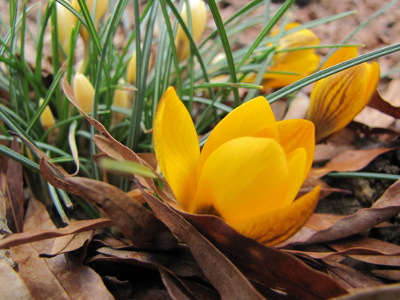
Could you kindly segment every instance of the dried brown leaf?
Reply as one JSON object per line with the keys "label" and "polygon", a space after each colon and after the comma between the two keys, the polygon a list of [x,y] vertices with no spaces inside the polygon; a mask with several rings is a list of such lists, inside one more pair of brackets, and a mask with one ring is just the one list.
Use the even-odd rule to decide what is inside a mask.
{"label": "dried brown leaf", "polygon": [[197,262],[202,269],[206,277],[219,292],[223,300],[224,299],[265,299],[255,289],[239,270],[216,248],[188,222],[174,210],[151,195],[145,194],[146,200],[158,218],[168,226],[170,230],[187,244]]}
{"label": "dried brown leaf", "polygon": [[167,270],[160,268],[160,274],[163,282],[173,300],[190,300],[194,298],[194,295],[187,289],[179,278],[172,273]]}
{"label": "dried brown leaf", "polygon": [[266,287],[282,289],[292,297],[296,299],[319,299],[332,297],[347,293],[345,289],[328,276],[307,266],[302,262],[293,256],[273,248],[263,246],[255,241],[240,234],[235,231],[219,218],[213,216],[201,215],[192,215],[180,212],[178,212],[184,216],[219,249],[251,280]]}
{"label": "dried brown leaf", "polygon": [[[91,240],[95,231],[93,230],[89,231],[85,231],[72,234],[68,235],[55,239],[54,242],[53,247],[50,252],[42,253],[41,252],[40,257],[53,257],[57,255],[74,251],[83,247],[88,244]],[[110,223],[111,225],[111,220]]]}
{"label": "dried brown leaf", "polygon": [[[37,242],[16,246],[11,248],[13,258],[18,265],[19,274],[24,281],[30,292],[33,299],[94,299],[113,299],[112,295],[107,290],[98,274],[88,267],[81,264],[75,260],[73,256],[60,255],[53,258],[40,258],[38,254],[52,248],[53,240],[44,240]],[[32,230],[35,228],[54,229],[54,227],[44,205],[37,201],[31,200],[26,216],[24,226],[25,230]]]}
{"label": "dried brown leaf", "polygon": [[351,291],[350,289],[362,288],[383,285],[383,282],[378,279],[345,265],[337,262],[333,259],[327,258],[329,259],[324,259],[325,264],[326,263],[325,267],[328,272],[333,278],[339,282],[345,287]]}
{"label": "dried brown leaf", "polygon": [[[6,211],[7,224],[9,228],[12,232],[22,232],[23,228],[24,206],[23,176],[22,172],[22,168],[21,164],[12,159],[8,159],[7,171],[5,180],[7,185],[6,190],[4,193],[6,196],[7,213]],[[10,148],[15,152],[20,153],[19,145],[16,138],[14,138]]]}
{"label": "dried brown leaf", "polygon": [[280,244],[280,247],[297,244],[307,244],[331,241],[357,234],[369,229],[374,226],[379,224],[388,219],[400,213],[400,204],[398,200],[400,196],[400,180],[392,184],[380,198],[369,208],[364,208],[359,210],[353,214],[340,219],[332,225],[322,230],[312,228],[307,226],[307,224],[297,233],[286,241]]}
{"label": "dried brown leaf", "polygon": [[382,112],[395,118],[400,119],[400,107],[396,107],[382,98],[382,96],[376,91],[372,97],[368,105]]}
{"label": "dried brown leaf", "polygon": [[108,256],[108,259],[113,258],[115,262],[131,264],[141,266],[155,270],[158,270],[161,266],[171,271],[175,274],[182,277],[191,277],[195,276],[199,278],[205,278],[201,270],[194,260],[192,256],[187,253],[182,248],[181,251],[175,251],[170,253],[166,252],[131,250],[119,250],[106,247],[96,249],[98,253]]}
{"label": "dried brown leaf", "polygon": [[104,212],[112,221],[113,225],[117,226],[126,237],[134,243],[140,244],[154,241],[162,243],[162,242],[173,243],[174,239],[169,233],[167,229],[149,210],[119,189],[112,185],[103,182],[81,177],[73,177],[66,175],[64,171],[44,158],[40,164],[43,176],[53,185],[63,189],[70,193],[77,195],[90,202]]}
{"label": "dried brown leaf", "polygon": [[324,167],[320,168],[312,168],[308,176],[315,178],[319,178],[329,173],[329,172],[338,171],[344,172],[345,171],[356,171],[362,169],[378,156],[382,154],[390,151],[395,148],[374,148],[376,149],[360,150],[351,150],[343,152],[339,154],[330,160]]}
{"label": "dried brown leaf", "polygon": [[43,240],[65,236],[81,232],[88,231],[99,228],[107,227],[112,225],[111,220],[103,218],[101,219],[87,220],[74,222],[67,226],[63,228],[58,229],[54,228],[50,229],[41,229],[35,228],[32,230],[12,235],[0,241],[0,248],[10,247]]}
{"label": "dried brown leaf", "polygon": [[344,296],[331,299],[332,300],[376,300],[380,299],[391,300],[396,300],[400,298],[400,284],[392,284],[388,285],[384,285],[376,287],[368,288],[357,290],[353,293],[349,295]]}
{"label": "dried brown leaf", "polygon": [[1,276],[0,285],[0,295],[2,299],[16,299],[25,300],[32,299],[32,296],[29,291],[25,284],[25,283],[15,270],[6,262],[4,260],[0,260],[0,272]]}

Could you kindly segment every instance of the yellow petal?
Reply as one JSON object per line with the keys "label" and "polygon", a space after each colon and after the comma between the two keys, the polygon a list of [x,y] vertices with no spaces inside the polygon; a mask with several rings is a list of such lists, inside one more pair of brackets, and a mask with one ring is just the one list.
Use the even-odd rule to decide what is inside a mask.
{"label": "yellow petal", "polygon": [[276,120],[269,104],[265,98],[261,97],[258,97],[243,104],[232,111],[223,119],[219,123],[213,130],[207,140],[202,150],[199,163],[198,176],[201,171],[202,166],[212,152],[217,148],[226,142],[232,139],[245,136],[260,136],[260,131],[266,130],[268,127],[268,136],[266,131],[262,137],[268,137],[278,139],[278,131],[276,127]]}
{"label": "yellow petal", "polygon": [[[301,79],[315,71],[319,64],[320,59],[313,49],[308,49],[292,51],[284,51],[300,47],[310,47],[318,45],[320,42],[318,37],[310,30],[306,29],[302,29],[281,38],[277,50],[279,51],[283,51],[278,53],[274,55],[271,66],[264,75],[262,84],[264,89],[277,88],[288,85]],[[257,75],[250,75],[244,80],[247,82],[253,82],[256,76]],[[287,30],[297,26],[298,24],[290,24],[285,28]],[[273,36],[277,34],[279,30],[275,30],[271,36]],[[276,73],[278,72],[282,72],[293,73],[289,74]]]}
{"label": "yellow petal", "polygon": [[189,113],[176,94],[174,88],[169,87],[163,96],[158,106],[154,121],[153,136],[154,147],[158,163],[163,174],[183,209],[187,210],[189,203],[193,200],[196,186],[196,169],[200,151],[197,134],[193,123]]}
{"label": "yellow petal", "polygon": [[282,146],[287,154],[293,151],[297,148],[302,147],[306,150],[306,159],[307,160],[306,167],[307,173],[311,167],[313,160],[315,148],[315,127],[313,123],[309,121],[300,119],[293,119],[291,120],[285,120],[277,122],[279,133],[281,146]]}
{"label": "yellow petal", "polygon": [[57,19],[58,26],[57,24],[57,30],[58,40],[61,45],[63,50],[67,56],[68,56],[70,48],[70,44],[71,32],[73,28],[76,24],[77,23],[77,19],[69,10],[59,3],[57,1],[56,5]]}
{"label": "yellow petal", "polygon": [[132,55],[127,67],[127,82],[131,84],[135,84],[136,80],[136,60],[137,60],[136,56],[137,56],[135,51]]}
{"label": "yellow petal", "polygon": [[304,148],[297,148],[296,150],[289,152],[291,153],[287,156],[287,160],[289,172],[289,182],[290,182],[287,186],[287,193],[285,199],[282,200],[282,206],[291,204],[296,197],[303,183],[307,176],[308,171],[309,171],[306,167],[307,162],[306,157],[306,152]]}
{"label": "yellow petal", "polygon": [[[55,125],[55,120],[52,112],[49,106],[47,105],[43,111],[40,117],[40,120],[42,125],[45,130],[47,130]],[[43,103],[45,101],[41,98],[39,101],[39,102],[40,107]]]}
{"label": "yellow petal", "polygon": [[78,106],[86,113],[88,114],[92,112],[93,111],[94,97],[95,93],[94,88],[90,82],[87,78],[87,77],[80,73],[77,73],[74,78],[73,85],[73,89],[74,95],[77,101]]}
{"label": "yellow petal", "polygon": [[276,244],[287,239],[295,233],[302,227],[313,212],[319,197],[320,187],[318,186],[310,192],[304,195],[295,201],[290,205],[273,210],[269,210],[262,212],[257,216],[231,223],[230,225],[239,232],[258,241],[263,244],[269,246]]}
{"label": "yellow petal", "polygon": [[[125,108],[126,109],[130,108],[131,104],[131,102],[129,96],[129,92],[125,89],[121,88],[117,88],[114,92],[113,101],[113,105],[117,107]],[[122,113],[117,112],[113,112],[113,114],[112,118],[113,124],[115,124],[122,121],[122,120],[127,116]],[[125,81],[121,78],[118,83],[120,84],[118,85],[124,85]]]}
{"label": "yellow petal", "polygon": [[340,63],[355,57],[358,55],[357,47],[344,47],[346,48],[341,48],[339,49],[330,56],[326,61],[321,68],[321,70],[322,70]]}
{"label": "yellow petal", "polygon": [[315,85],[311,94],[310,105],[307,115],[307,119],[311,120],[316,126],[316,140],[318,141],[343,128],[367,105],[376,87],[379,80],[379,65],[375,62],[371,64],[364,63],[337,73],[321,80]]}
{"label": "yellow petal", "polygon": [[215,212],[228,222],[258,215],[260,211],[264,211],[280,207],[285,199],[289,183],[289,171],[285,153],[276,140],[269,138],[247,137],[241,137],[226,142],[211,154],[205,163],[199,178],[198,188],[193,206],[189,207],[189,212],[200,213]]}

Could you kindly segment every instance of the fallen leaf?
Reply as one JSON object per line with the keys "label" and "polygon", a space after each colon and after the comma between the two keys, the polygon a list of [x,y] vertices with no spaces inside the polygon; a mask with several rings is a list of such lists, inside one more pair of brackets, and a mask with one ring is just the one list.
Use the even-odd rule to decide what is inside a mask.
{"label": "fallen leaf", "polygon": [[369,275],[337,262],[328,258],[323,260],[326,264],[325,263],[325,267],[328,272],[333,278],[341,283],[345,287],[351,291],[351,289],[361,288],[368,287],[376,287],[384,284],[383,282]]}
{"label": "fallen leaf", "polygon": [[150,269],[157,270],[161,266],[171,271],[175,274],[181,277],[191,277],[195,276],[204,279],[204,276],[201,270],[192,257],[184,248],[178,248],[171,252],[163,252],[147,250],[148,251],[140,250],[130,250],[114,249],[106,247],[103,247],[96,250],[96,252],[107,256],[107,259],[114,258],[114,261],[120,263],[127,263],[142,266]]}
{"label": "fallen leaf", "polygon": [[21,233],[13,234],[6,238],[0,241],[0,248],[11,247],[28,243],[40,241],[69,235],[85,231],[88,231],[99,228],[108,227],[112,225],[111,220],[103,218],[101,219],[87,220],[74,222],[67,226],[63,228],[57,229],[56,228],[50,229],[46,229],[34,228],[33,230],[25,231]]}
{"label": "fallen leaf", "polygon": [[[9,228],[12,232],[22,232],[23,228],[24,206],[24,193],[22,168],[21,164],[14,160],[8,158],[8,162],[6,176],[7,192],[5,193],[7,202],[7,214],[6,212],[7,220],[7,224]],[[11,150],[20,153],[19,145],[16,138],[14,138],[11,145]]]}
{"label": "fallen leaf", "polygon": [[174,238],[169,233],[167,229],[152,213],[152,212],[136,201],[128,195],[116,187],[107,183],[83,177],[74,177],[68,176],[64,170],[48,161],[45,157],[40,164],[43,176],[53,185],[63,189],[72,194],[77,195],[90,202],[106,214],[111,219],[114,226],[118,227],[125,236],[131,241],[136,244],[151,242],[165,243],[171,246],[174,244]]}
{"label": "fallen leaf", "polygon": [[372,97],[368,105],[386,114],[398,119],[400,118],[400,107],[396,107],[382,98],[382,96],[376,91],[374,95]]}
{"label": "fallen leaf", "polygon": [[264,299],[237,268],[217,249],[187,221],[175,211],[150,194],[144,193],[145,197],[148,203],[158,218],[168,226],[170,230],[187,244],[191,251],[195,259],[212,285],[218,290],[222,299]]}
{"label": "fallen leaf", "polygon": [[[204,241],[204,237],[195,240],[190,231],[195,230],[189,228],[191,223],[212,243],[221,251],[250,279],[269,288],[280,288],[296,299],[316,299],[332,297],[348,292],[323,273],[313,270],[294,257],[275,249],[264,246],[249,238],[242,236],[217,217],[205,215],[193,215],[172,209],[150,195],[146,195],[146,199],[158,217],[170,227],[171,231],[187,243],[197,261],[202,268],[206,276],[217,289],[217,284],[222,285],[227,284],[225,276],[231,272],[229,264],[222,268],[221,261],[213,253],[217,250]],[[235,288],[239,288],[238,281],[231,278],[230,282],[235,283]],[[181,221],[182,216],[191,222],[189,224]],[[214,265],[219,265],[218,272]],[[232,286],[230,292],[234,294]],[[313,284],[318,280],[318,285]],[[223,286],[224,290],[229,287]],[[200,234],[196,230],[196,235]]]}
{"label": "fallen leaf", "polygon": [[338,171],[342,172],[351,171],[356,171],[361,169],[368,165],[374,159],[381,154],[388,152],[396,148],[373,148],[375,149],[359,150],[351,150],[343,152],[339,154],[330,160],[324,167],[318,168],[312,168],[308,176],[315,178],[319,178],[331,172]]}
{"label": "fallen leaf", "polygon": [[331,241],[357,234],[369,229],[374,226],[379,224],[400,213],[400,204],[398,200],[400,195],[400,180],[398,180],[388,188],[384,194],[369,208],[362,208],[353,214],[342,218],[327,228],[320,230],[316,230],[306,225],[302,229],[289,239],[279,245],[281,247],[298,244],[307,244],[325,242]]}
{"label": "fallen leaf", "polygon": [[[76,261],[73,256],[60,255],[53,258],[40,258],[39,253],[44,252],[52,247],[53,240],[44,240],[37,242],[11,247],[12,257],[18,265],[19,275],[24,281],[31,294],[33,299],[98,299],[113,299],[113,297],[105,287],[99,275],[89,268]],[[24,230],[32,230],[37,228],[52,229],[56,229],[47,213],[45,206],[36,200],[31,199],[26,214],[24,225]]]}
{"label": "fallen leaf", "polygon": [[40,257],[53,257],[57,255],[74,251],[78,249],[82,248],[90,242],[93,236],[94,230],[89,231],[85,231],[72,234],[57,238],[54,241],[53,247],[50,252],[42,253],[41,252]]}
{"label": "fallen leaf", "polygon": [[354,293],[341,297],[333,298],[330,300],[376,300],[380,299],[391,300],[396,300],[400,298],[400,284],[396,284],[384,285],[370,288],[366,288],[354,291]]}
{"label": "fallen leaf", "polygon": [[0,272],[1,276],[0,285],[0,294],[2,299],[16,299],[25,300],[32,299],[32,296],[29,291],[25,283],[15,270],[6,262],[4,260],[0,260]]}

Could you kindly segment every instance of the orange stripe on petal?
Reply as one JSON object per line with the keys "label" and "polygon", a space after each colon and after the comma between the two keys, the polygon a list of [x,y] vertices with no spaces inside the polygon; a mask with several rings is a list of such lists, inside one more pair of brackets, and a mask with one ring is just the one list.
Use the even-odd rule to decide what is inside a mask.
{"label": "orange stripe on petal", "polygon": [[173,191],[175,196],[185,210],[193,199],[196,185],[196,169],[200,151],[197,134],[193,123],[189,113],[184,105],[177,96],[174,89],[170,86],[165,93],[159,104],[154,121],[153,138],[155,152],[161,170],[168,183]]}

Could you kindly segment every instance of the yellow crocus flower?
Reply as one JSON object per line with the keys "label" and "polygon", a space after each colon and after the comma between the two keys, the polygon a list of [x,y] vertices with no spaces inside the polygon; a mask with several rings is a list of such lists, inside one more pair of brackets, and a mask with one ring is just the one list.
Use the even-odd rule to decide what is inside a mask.
{"label": "yellow crocus flower", "polygon": [[[192,30],[192,37],[195,42],[199,41],[205,30],[207,22],[207,12],[205,4],[202,0],[189,0],[190,11]],[[190,46],[189,41],[181,26],[179,24],[176,35],[175,43],[178,53],[179,60],[182,61],[187,58],[189,54]],[[183,5],[182,10],[180,14],[186,26],[188,26],[188,14],[186,5],[186,1]]]}
{"label": "yellow crocus flower", "polygon": [[[96,26],[95,27],[97,31],[98,24],[101,18],[104,16],[108,9],[109,4],[109,0],[86,0],[86,4],[89,11],[92,17],[94,26]],[[87,29],[83,26],[81,26],[80,31],[81,35],[84,40],[86,44],[89,39],[89,33]],[[77,11],[81,11],[79,4],[77,0],[72,0],[71,4]]]}
{"label": "yellow crocus flower", "polygon": [[71,34],[73,27],[76,26],[77,20],[76,16],[75,16],[66,8],[62,5],[56,1],[57,24],[57,30],[58,40],[64,52],[67,56],[69,55]]}
{"label": "yellow crocus flower", "polygon": [[[118,88],[114,91],[113,101],[113,105],[117,107],[126,108],[130,108],[131,104],[131,102],[129,98],[129,93],[126,89]],[[121,113],[115,112],[113,112],[113,114],[112,118],[113,124],[120,122],[124,119],[125,115]],[[119,80],[119,85],[124,85],[125,81],[122,79]]]}
{"label": "yellow crocus flower", "polygon": [[[282,37],[279,41],[276,51],[279,51],[273,57],[271,65],[265,74],[264,74],[262,83],[264,90],[283,87],[295,82],[309,75],[317,69],[320,61],[319,57],[312,48],[308,49],[289,51],[284,51],[301,47],[311,47],[319,45],[320,41],[318,37],[309,29],[302,29]],[[244,80],[247,82],[253,82],[256,76],[257,75],[251,75]],[[288,30],[298,26],[298,23],[293,23],[286,26],[286,30]],[[276,36],[280,31],[276,29],[271,34],[271,36]],[[275,72],[288,72],[294,74],[273,73]]]}
{"label": "yellow crocus flower", "polygon": [[[40,121],[42,126],[46,131],[55,125],[55,119],[51,110],[49,106],[47,105],[43,111],[40,117]],[[39,102],[40,107],[43,103],[45,101],[41,98],[39,101]]]}
{"label": "yellow crocus flower", "polygon": [[262,97],[258,97],[240,106],[227,115],[213,130],[201,152],[196,131],[189,113],[171,86],[160,100],[154,121],[153,136],[154,147],[159,166],[166,180],[170,186],[181,208],[188,213],[217,215],[237,231],[266,245],[279,243],[294,234],[306,221],[312,213],[319,196],[319,187],[294,200],[311,167],[315,145],[314,140],[314,125],[306,120],[287,120],[276,122],[275,118],[268,102]]}
{"label": "yellow crocus flower", "polygon": [[91,83],[86,76],[80,73],[77,73],[74,78],[73,83],[73,90],[74,96],[76,99],[78,105],[82,110],[84,112],[88,114],[93,112],[94,97],[95,93],[93,85]]}
{"label": "yellow crocus flower", "polygon": [[[380,68],[377,62],[371,63],[364,63],[342,71],[318,81],[311,92],[309,108],[307,114],[307,119],[313,122],[316,127],[316,140],[319,141],[344,127],[353,120],[356,115],[367,105],[377,87],[380,75]],[[357,56],[357,48],[352,47],[348,48],[342,48],[334,53],[326,62],[322,69],[332,66]]]}

